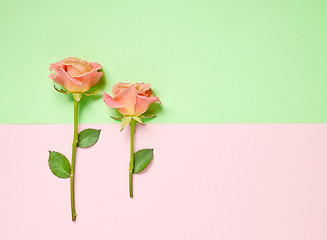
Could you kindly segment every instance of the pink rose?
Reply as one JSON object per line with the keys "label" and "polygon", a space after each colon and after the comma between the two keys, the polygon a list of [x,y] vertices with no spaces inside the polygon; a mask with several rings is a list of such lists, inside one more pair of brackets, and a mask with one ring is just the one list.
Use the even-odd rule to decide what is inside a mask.
{"label": "pink rose", "polygon": [[94,63],[86,61],[73,57],[68,57],[56,63],[50,65],[50,71],[54,70],[54,74],[50,73],[49,78],[53,79],[57,83],[61,85],[68,91],[74,93],[82,93],[88,91],[92,86],[96,84],[103,75],[103,73],[98,71],[103,67],[98,63]]}
{"label": "pink rose", "polygon": [[147,111],[151,103],[159,102],[161,105],[159,98],[155,97],[151,89],[151,84],[139,83],[134,84],[130,83],[119,83],[114,86],[112,90],[113,98],[107,94],[103,92],[103,97],[104,101],[108,107],[113,108],[117,108],[120,113],[125,116],[139,116]]}

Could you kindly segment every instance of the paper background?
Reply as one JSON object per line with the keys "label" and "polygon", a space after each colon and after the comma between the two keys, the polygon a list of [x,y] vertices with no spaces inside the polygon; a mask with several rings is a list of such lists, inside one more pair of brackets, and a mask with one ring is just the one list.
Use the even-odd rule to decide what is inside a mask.
{"label": "paper background", "polygon": [[[53,90],[52,80],[47,77],[49,64],[70,56],[80,57],[90,61],[96,61],[102,64],[105,78],[104,91],[110,92],[113,85],[119,82],[144,82],[151,83],[155,92],[162,101],[164,110],[152,123],[246,123],[325,122],[327,118],[326,94],[327,86],[326,76],[327,36],[327,2],[323,0],[302,1],[296,0],[277,0],[273,1],[251,0],[234,0],[230,1],[214,0],[137,0],[111,1],[106,0],[38,1],[11,0],[1,2],[0,13],[1,44],[0,53],[0,79],[1,83],[0,108],[0,123],[72,123],[70,97],[65,97]],[[83,123],[115,123],[108,117],[112,114],[103,103],[101,98],[92,98],[81,105],[87,109],[87,113],[80,116]]]}
{"label": "paper background", "polygon": [[128,187],[129,136],[127,130],[120,133],[118,125],[97,125],[83,125],[80,129],[91,127],[102,129],[100,140],[95,146],[89,149],[77,149],[76,174],[76,206],[78,215],[75,223],[71,222],[69,191],[69,180],[60,180],[52,174],[47,164],[48,150],[55,150],[63,153],[70,159],[71,149],[72,125],[0,125],[1,136],[7,140],[2,147],[0,186],[1,198],[0,211],[1,239],[144,239],[195,239],[219,239],[232,240],[243,239],[260,240],[264,239],[295,240],[325,240],[327,236],[327,221],[326,158],[327,126],[323,124],[155,124],[136,127],[135,148],[154,147],[154,160],[146,173],[134,176],[134,199],[129,198]]}
{"label": "paper background", "polygon": [[[0,105],[0,195],[0,239],[159,239],[290,240],[327,240],[327,195],[326,186],[327,127],[325,123],[327,118],[326,94],[327,18],[327,1],[278,0],[272,1],[244,0],[179,0],[65,1],[10,0],[0,2],[0,80],[1,84]],[[129,141],[127,131],[120,133],[118,124],[109,117],[116,113],[105,107],[101,95],[82,99],[80,106],[80,129],[88,127],[102,128],[101,138],[95,146],[86,150],[78,149],[76,169],[76,201],[78,217],[76,223],[72,223],[70,214],[69,181],[57,179],[47,166],[48,150],[60,151],[70,159],[73,130],[73,97],[57,93],[48,77],[50,64],[69,56],[79,57],[102,64],[104,77],[100,85],[109,94],[113,85],[119,82],[150,82],[163,107],[151,107],[158,116],[143,127],[138,125],[135,140],[136,148],[155,147],[155,159],[146,173],[134,177],[135,199],[128,198],[128,181]]]}

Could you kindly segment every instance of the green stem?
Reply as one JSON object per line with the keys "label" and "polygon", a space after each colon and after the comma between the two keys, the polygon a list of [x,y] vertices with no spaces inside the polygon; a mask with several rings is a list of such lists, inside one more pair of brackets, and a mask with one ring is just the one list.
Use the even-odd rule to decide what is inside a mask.
{"label": "green stem", "polygon": [[75,164],[75,160],[76,148],[78,140],[78,100],[77,102],[74,98],[74,137],[72,147],[72,154],[71,173],[70,177],[71,195],[71,207],[72,217],[72,221],[75,221],[76,219],[76,213],[75,206],[74,187],[74,176]]}
{"label": "green stem", "polygon": [[129,183],[130,197],[133,198],[133,180],[134,162],[134,136],[136,121],[132,118],[130,122],[130,157],[129,177]]}

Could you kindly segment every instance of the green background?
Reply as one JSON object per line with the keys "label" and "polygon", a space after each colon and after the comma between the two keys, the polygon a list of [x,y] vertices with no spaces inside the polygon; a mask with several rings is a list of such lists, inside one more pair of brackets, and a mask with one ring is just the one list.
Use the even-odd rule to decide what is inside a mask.
{"label": "green background", "polygon": [[[52,80],[48,78],[50,64],[69,56],[74,56],[102,64],[105,78],[102,84],[106,92],[110,92],[113,85],[119,82],[142,82],[151,83],[155,93],[162,100],[162,108],[155,107],[158,117],[151,123],[240,123],[325,122],[327,118],[327,60],[327,0],[240,0],[236,1],[216,0],[153,0],[61,1],[36,0],[24,1],[11,0],[0,2],[0,25],[1,31],[0,46],[0,79],[1,83],[0,108],[0,123],[73,123],[73,105],[71,97],[56,92],[53,88]],[[116,122],[108,117],[115,113],[104,105],[101,96],[82,99],[80,116],[83,123],[109,123]]]}

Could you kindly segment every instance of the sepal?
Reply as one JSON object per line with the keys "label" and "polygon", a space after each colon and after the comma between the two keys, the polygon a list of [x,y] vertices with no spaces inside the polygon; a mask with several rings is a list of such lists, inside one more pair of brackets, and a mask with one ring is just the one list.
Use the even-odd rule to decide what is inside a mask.
{"label": "sepal", "polygon": [[79,102],[82,96],[82,93],[80,93],[74,92],[76,93],[71,93],[73,94],[73,98],[78,102]]}
{"label": "sepal", "polygon": [[102,91],[102,89],[89,93],[84,92],[85,95],[87,96],[91,96],[96,94]]}
{"label": "sepal", "polygon": [[133,117],[127,116],[126,116],[122,118],[121,126],[121,130],[119,131],[121,131],[131,122],[131,118]]}
{"label": "sepal", "polygon": [[133,116],[132,118],[137,122],[143,125],[144,125],[144,124],[141,119],[137,116]]}
{"label": "sepal", "polygon": [[110,117],[116,120],[119,120],[123,118],[123,116],[118,117],[112,116]]}
{"label": "sepal", "polygon": [[61,93],[65,94],[69,94],[70,93],[62,89],[58,89],[55,85],[53,85],[55,90]]}
{"label": "sepal", "polygon": [[140,118],[151,118],[158,117],[156,115],[141,115]]}

